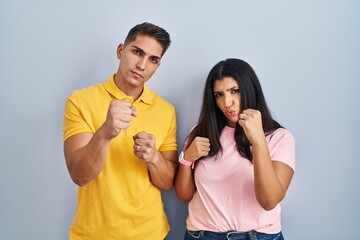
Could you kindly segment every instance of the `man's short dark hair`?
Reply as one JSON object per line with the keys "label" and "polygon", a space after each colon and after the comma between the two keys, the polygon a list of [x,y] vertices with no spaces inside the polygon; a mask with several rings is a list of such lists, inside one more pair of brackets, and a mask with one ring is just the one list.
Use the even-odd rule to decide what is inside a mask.
{"label": "man's short dark hair", "polygon": [[163,49],[161,57],[162,56],[163,56],[170,45],[171,43],[170,36],[168,32],[164,29],[151,23],[145,22],[135,26],[131,29],[130,30],[125,40],[125,44],[126,44],[135,40],[137,35],[139,35],[148,36],[154,38],[161,45]]}

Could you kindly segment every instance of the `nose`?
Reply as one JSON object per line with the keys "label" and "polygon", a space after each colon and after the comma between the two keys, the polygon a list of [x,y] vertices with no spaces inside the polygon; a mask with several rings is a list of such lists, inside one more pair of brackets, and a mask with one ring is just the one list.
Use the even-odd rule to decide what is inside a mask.
{"label": "nose", "polygon": [[142,71],[144,71],[146,67],[146,59],[145,58],[141,58],[140,60],[139,58],[138,64],[137,62],[136,67]]}
{"label": "nose", "polygon": [[227,108],[229,108],[234,104],[233,97],[232,99],[231,95],[225,95],[225,101],[224,99],[225,103],[225,107]]}

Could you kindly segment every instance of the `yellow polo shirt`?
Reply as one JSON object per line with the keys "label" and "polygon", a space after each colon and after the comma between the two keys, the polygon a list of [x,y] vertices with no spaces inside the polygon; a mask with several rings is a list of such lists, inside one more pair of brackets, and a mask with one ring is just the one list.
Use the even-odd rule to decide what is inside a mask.
{"label": "yellow polo shirt", "polygon": [[84,186],[79,188],[75,217],[69,231],[69,238],[76,240],[99,239],[103,240],[112,239],[132,239],[151,240],[164,239],[170,229],[164,209],[160,190],[150,182],[148,169],[146,164],[139,161],[133,153],[133,135],[141,131],[145,131],[154,135],[156,139],[156,148],[160,151],[176,150],[176,116],[174,106],[145,86],[142,95],[135,101],[118,89],[112,77],[102,83],[96,84],[83,89],[73,91],[69,96],[65,104],[63,130],[64,140],[76,134],[84,132],[95,132],[105,121],[110,101],[114,99],[126,99],[132,102],[139,116],[133,118],[128,129],[122,130],[120,134],[111,141],[103,169],[96,178]]}

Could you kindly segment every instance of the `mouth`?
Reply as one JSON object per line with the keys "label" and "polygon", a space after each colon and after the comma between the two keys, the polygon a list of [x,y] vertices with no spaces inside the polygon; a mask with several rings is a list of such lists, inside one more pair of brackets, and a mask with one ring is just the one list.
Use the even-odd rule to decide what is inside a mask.
{"label": "mouth", "polygon": [[226,111],[226,115],[230,117],[231,117],[235,116],[236,112],[231,110],[230,111]]}
{"label": "mouth", "polygon": [[136,71],[131,71],[131,72],[135,78],[143,78],[143,75],[140,73]]}

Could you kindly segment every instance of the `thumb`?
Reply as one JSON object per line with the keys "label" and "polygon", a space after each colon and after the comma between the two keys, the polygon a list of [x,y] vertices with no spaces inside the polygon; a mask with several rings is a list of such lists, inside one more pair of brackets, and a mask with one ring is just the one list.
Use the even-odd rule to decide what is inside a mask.
{"label": "thumb", "polygon": [[131,108],[132,112],[131,115],[135,117],[137,117],[138,114],[137,113],[136,109],[132,104]]}

